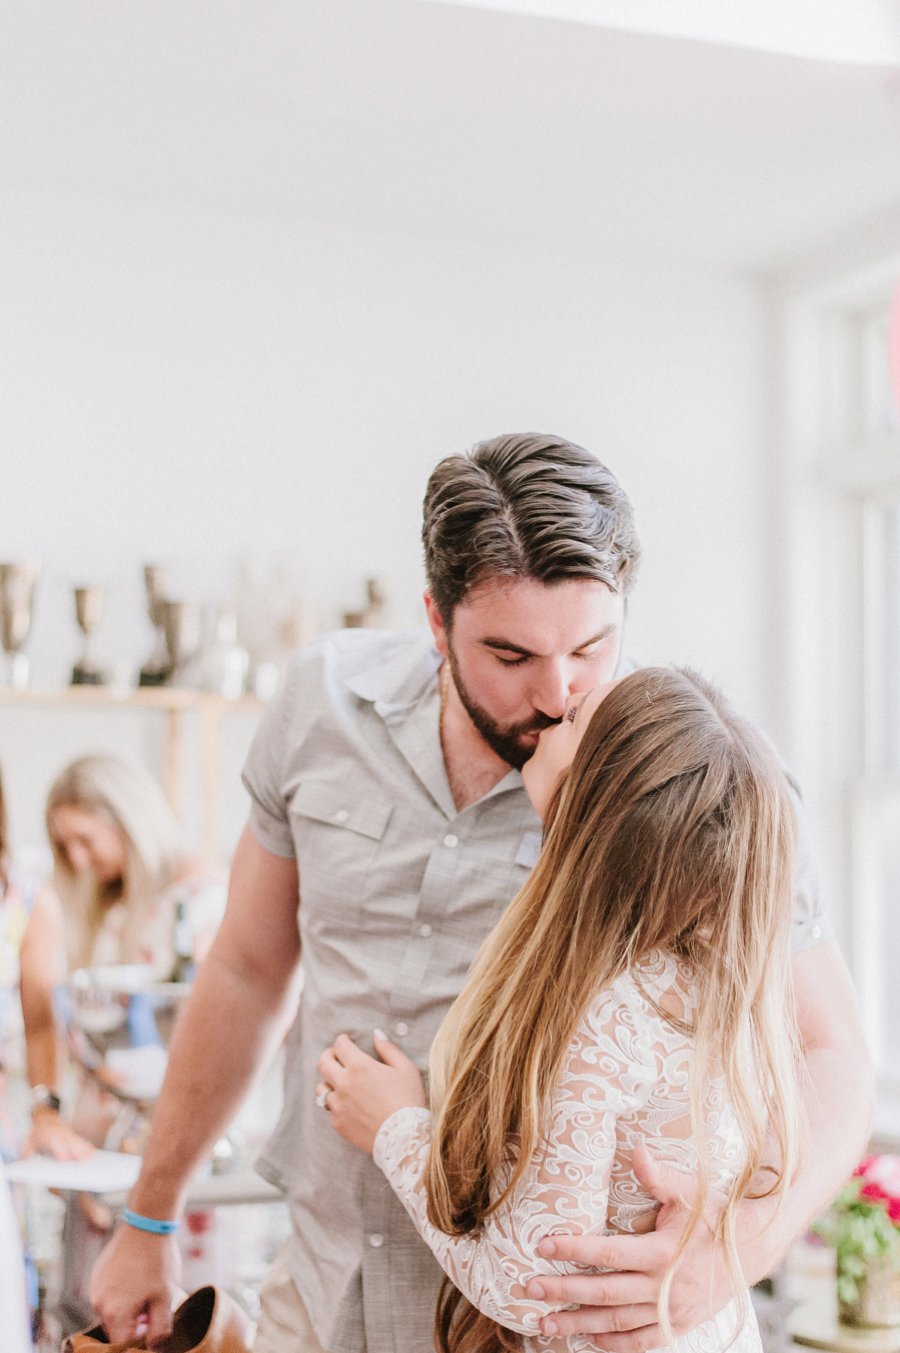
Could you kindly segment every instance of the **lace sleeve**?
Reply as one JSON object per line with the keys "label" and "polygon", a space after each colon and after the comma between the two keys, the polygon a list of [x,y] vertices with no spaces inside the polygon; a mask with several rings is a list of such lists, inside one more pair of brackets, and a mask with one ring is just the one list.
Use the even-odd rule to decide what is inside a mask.
{"label": "lace sleeve", "polygon": [[537,1333],[541,1317],[560,1307],[525,1297],[525,1285],[532,1277],[569,1268],[538,1256],[536,1247],[549,1232],[584,1233],[605,1230],[608,1193],[615,1150],[617,1117],[633,1111],[645,1098],[655,1081],[656,1066],[647,1031],[633,1002],[615,1001],[612,988],[596,1003],[572,1040],[552,1107],[547,1145],[535,1154],[513,1196],[487,1218],[479,1231],[451,1237],[429,1224],[423,1176],[431,1144],[431,1112],[424,1108],[405,1108],[384,1122],[375,1141],[374,1157],[442,1268],[473,1305],[504,1327],[527,1335]]}

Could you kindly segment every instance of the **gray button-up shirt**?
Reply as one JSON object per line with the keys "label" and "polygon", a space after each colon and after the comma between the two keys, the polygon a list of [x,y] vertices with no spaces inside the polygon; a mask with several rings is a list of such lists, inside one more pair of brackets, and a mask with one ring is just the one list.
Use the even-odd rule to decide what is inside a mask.
{"label": "gray button-up shirt", "polygon": [[[351,630],[334,634],[300,654],[290,668],[284,691],[266,713],[245,766],[244,781],[252,797],[251,825],[261,845],[274,853],[299,859],[301,904],[299,918],[305,979],[298,1018],[288,1038],[283,1115],[260,1163],[260,1172],[287,1192],[293,1225],[291,1271],[321,1344],[333,1353],[419,1353],[430,1348],[441,1272],[385,1180],[368,1157],[339,1138],[314,1100],[317,1056],[343,1031],[371,1053],[373,1028],[380,1027],[424,1070],[433,1038],[480,944],[524,881],[540,850],[541,830],[517,772],[511,771],[481,800],[457,813],[448,783],[439,738],[438,656],[427,635]],[[824,937],[824,924],[811,874],[799,878],[794,930],[797,947]]]}
{"label": "gray button-up shirt", "polygon": [[362,1153],[340,1140],[314,1102],[315,1060],[341,1031],[372,1052],[372,1029],[382,1027],[424,1071],[431,1042],[480,944],[534,865],[542,832],[516,773],[511,771],[483,800],[457,813],[446,776],[439,738],[438,656],[426,637],[346,630],[309,649],[292,665],[283,695],[266,714],[251,751],[243,778],[253,798],[252,825],[258,840],[270,851],[299,859],[301,903],[299,915],[305,981],[299,1017],[288,1039],[285,1110],[260,1169],[288,1193],[294,1231],[292,1272],[321,1344],[336,1353],[420,1353],[431,1346],[440,1271],[381,1174]]}

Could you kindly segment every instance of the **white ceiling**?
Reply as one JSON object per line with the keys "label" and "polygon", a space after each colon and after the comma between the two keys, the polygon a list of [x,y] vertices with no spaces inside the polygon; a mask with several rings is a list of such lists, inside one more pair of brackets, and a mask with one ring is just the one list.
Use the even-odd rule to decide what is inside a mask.
{"label": "white ceiling", "polygon": [[827,62],[450,4],[397,0],[6,0],[0,11],[0,181],[9,189],[115,196],[183,207],[304,217],[358,225],[590,248],[626,244],[708,257],[712,263],[764,269],[788,265],[821,242],[900,213],[900,74],[897,67]]}
{"label": "white ceiling", "polygon": [[688,38],[750,49],[835,61],[880,64],[900,60],[900,4],[894,0],[786,0],[677,0],[643,0],[637,5],[634,0],[428,0],[432,3],[446,3],[561,19],[635,32]]}

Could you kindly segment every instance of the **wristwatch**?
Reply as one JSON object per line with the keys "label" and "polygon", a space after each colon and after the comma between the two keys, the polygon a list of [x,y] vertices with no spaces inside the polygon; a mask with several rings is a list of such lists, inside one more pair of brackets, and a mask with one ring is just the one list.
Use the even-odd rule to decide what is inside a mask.
{"label": "wristwatch", "polygon": [[48,1108],[58,1113],[61,1108],[61,1101],[59,1095],[47,1086],[39,1083],[31,1088],[31,1112],[33,1116],[41,1108]]}

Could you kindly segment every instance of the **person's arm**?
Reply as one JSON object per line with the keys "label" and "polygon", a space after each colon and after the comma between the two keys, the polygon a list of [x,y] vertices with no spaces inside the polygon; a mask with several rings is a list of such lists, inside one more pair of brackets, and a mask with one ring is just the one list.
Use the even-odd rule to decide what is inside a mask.
{"label": "person's arm", "polygon": [[[300,948],[298,925],[298,873],[295,861],[264,849],[248,826],[234,856],[225,918],[197,977],[194,990],[173,1037],[165,1080],[157,1105],[139,1179],[131,1193],[128,1207],[141,1215],[160,1220],[176,1219],[182,1207],[190,1178],[232,1117],[257,1071],[264,1063],[284,1029],[286,1004],[293,993]],[[144,1319],[148,1346],[171,1329],[170,1305],[178,1269],[175,1240],[121,1225],[93,1270],[90,1299],[113,1343],[132,1338]]]}
{"label": "person's arm", "polygon": [[[874,1109],[874,1073],[859,1019],[855,992],[845,963],[837,947],[829,941],[799,952],[792,962],[805,1067],[804,1104],[809,1122],[801,1168],[790,1189],[782,1215],[771,1221],[766,1235],[757,1234],[766,1217],[756,1222],[750,1215],[742,1225],[741,1258],[751,1284],[768,1275],[800,1233],[830,1203],[864,1154],[872,1129]],[[769,1205],[747,1204],[752,1207],[771,1212]]]}
{"label": "person's arm", "polygon": [[610,990],[590,1012],[568,1052],[549,1115],[553,1128],[545,1148],[537,1151],[510,1198],[487,1216],[477,1230],[461,1235],[448,1235],[429,1222],[424,1172],[431,1146],[431,1113],[413,1093],[419,1084],[412,1063],[392,1044],[377,1036],[375,1047],[386,1066],[365,1054],[343,1036],[319,1059],[320,1086],[332,1126],[346,1138],[373,1154],[424,1241],[456,1287],[484,1314],[509,1330],[536,1335],[542,1317],[555,1311],[555,1304],[526,1295],[526,1282],[537,1273],[558,1274],[561,1266],[540,1256],[540,1240],[554,1229],[602,1231],[606,1222],[609,1185],[616,1144],[616,1117],[634,1111],[655,1071],[655,1063],[635,1064],[631,1013]]}
{"label": "person's arm", "polygon": [[530,1167],[512,1199],[486,1217],[480,1229],[460,1235],[447,1235],[428,1221],[424,1173],[432,1143],[432,1118],[428,1108],[405,1108],[394,1114],[382,1127],[375,1141],[374,1160],[384,1173],[418,1231],[451,1281],[478,1310],[507,1329],[534,1336],[539,1333],[541,1318],[555,1311],[554,1304],[527,1296],[526,1283],[537,1274],[558,1273],[558,1265],[539,1256],[538,1243],[543,1236],[559,1227],[603,1231],[615,1134],[614,1115],[593,1116],[578,1144],[601,1141],[605,1150],[588,1157],[569,1143],[554,1142],[545,1158]]}
{"label": "person's arm", "polygon": [[[37,893],[20,950],[20,991],[25,1034],[26,1063],[29,1083],[32,1087],[43,1086],[57,1094],[60,1086],[61,1048],[53,1011],[53,990],[64,979],[65,967],[63,918],[59,901],[52,889],[44,887]],[[30,1132],[23,1148],[23,1154],[42,1152],[63,1160],[84,1159],[93,1152],[93,1146],[64,1121],[58,1110],[47,1104],[34,1107]]]}
{"label": "person's arm", "polygon": [[[771,1273],[812,1218],[830,1202],[863,1153],[872,1124],[873,1078],[849,974],[837,948],[828,941],[799,952],[792,961],[806,1076],[802,1087],[808,1125],[801,1167],[778,1214],[772,1200],[747,1200],[739,1207],[738,1249],[745,1278],[750,1285]],[[690,1198],[691,1181],[646,1159],[639,1164],[642,1182],[662,1204],[655,1232],[643,1237],[555,1237],[542,1247],[542,1253],[588,1267],[618,1270],[597,1275],[542,1279],[530,1288],[552,1301],[578,1304],[580,1309],[561,1313],[553,1319],[559,1333],[603,1334],[602,1347],[610,1353],[642,1353],[665,1342],[658,1324],[646,1320],[646,1311],[655,1304],[663,1278],[685,1225],[684,1201]],[[671,1288],[670,1313],[676,1334],[692,1329],[727,1304],[734,1292],[708,1226],[697,1229],[681,1260]]]}

